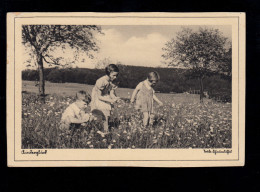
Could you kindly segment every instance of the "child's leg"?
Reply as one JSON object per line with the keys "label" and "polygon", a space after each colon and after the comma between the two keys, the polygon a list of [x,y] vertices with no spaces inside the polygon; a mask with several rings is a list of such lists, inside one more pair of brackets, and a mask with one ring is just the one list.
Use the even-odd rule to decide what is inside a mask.
{"label": "child's leg", "polygon": [[108,131],[108,120],[106,116],[106,120],[104,122],[104,132],[107,133]]}
{"label": "child's leg", "polygon": [[143,125],[146,127],[148,125],[149,121],[149,113],[147,112],[143,112]]}
{"label": "child's leg", "polygon": [[111,115],[105,114],[104,128],[104,132],[107,133],[109,129],[107,128],[109,128],[108,124],[110,116]]}
{"label": "child's leg", "polygon": [[150,113],[149,118],[149,124],[152,125],[153,125],[154,119],[154,114]]}

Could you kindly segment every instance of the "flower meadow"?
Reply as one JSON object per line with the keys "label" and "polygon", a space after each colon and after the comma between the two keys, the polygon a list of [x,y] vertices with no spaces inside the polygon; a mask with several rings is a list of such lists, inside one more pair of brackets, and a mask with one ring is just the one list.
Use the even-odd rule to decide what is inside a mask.
{"label": "flower meadow", "polygon": [[[151,124],[147,128],[142,127],[142,114],[133,107],[129,102],[129,98],[123,99],[114,105],[109,123],[109,133],[105,135],[102,132],[102,123],[98,120],[86,123],[79,126],[73,125],[70,130],[65,131],[59,130],[59,124],[62,114],[68,105],[74,102],[74,97],[56,94],[47,95],[44,105],[39,99],[36,93],[22,92],[22,148],[104,148],[108,149],[119,148],[128,148],[132,149],[139,148],[231,148],[232,140],[232,120],[231,103],[219,103],[211,100],[207,100],[203,103],[193,100],[188,100],[189,95],[182,99],[177,100],[173,100],[171,94],[161,94],[161,98],[165,105],[161,107],[156,105]],[[178,97],[183,98],[183,96]]]}

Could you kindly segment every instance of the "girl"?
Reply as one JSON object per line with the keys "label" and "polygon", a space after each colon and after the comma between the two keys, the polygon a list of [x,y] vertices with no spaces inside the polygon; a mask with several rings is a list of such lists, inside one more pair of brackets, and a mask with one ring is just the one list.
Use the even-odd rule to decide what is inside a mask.
{"label": "girl", "polygon": [[76,94],[76,101],[68,106],[62,115],[60,128],[63,129],[69,129],[71,124],[81,124],[90,121],[94,119],[94,118],[95,117],[90,114],[85,113],[85,109],[88,105],[90,103],[91,99],[90,95],[84,91],[78,91]]}
{"label": "girl", "polygon": [[93,89],[92,90],[92,94],[91,111],[98,110],[99,110],[103,113],[105,117],[104,126],[104,132],[107,133],[108,131],[108,120],[110,116],[112,107],[110,106],[114,103],[120,98],[115,95],[115,90],[117,87],[113,82],[117,77],[119,73],[119,70],[117,66],[113,64],[109,64],[105,69],[106,75],[98,79]]}
{"label": "girl", "polygon": [[[153,88],[159,80],[160,78],[158,73],[156,72],[150,72],[148,75],[147,79],[139,83],[135,89],[132,95],[131,99],[131,103],[134,103],[136,97],[136,102],[135,107],[138,111],[140,109],[143,114],[143,125],[146,127],[149,123],[151,115],[153,112],[153,100],[154,100],[161,106],[164,104],[155,96],[155,92]],[[137,94],[137,98],[136,96]]]}

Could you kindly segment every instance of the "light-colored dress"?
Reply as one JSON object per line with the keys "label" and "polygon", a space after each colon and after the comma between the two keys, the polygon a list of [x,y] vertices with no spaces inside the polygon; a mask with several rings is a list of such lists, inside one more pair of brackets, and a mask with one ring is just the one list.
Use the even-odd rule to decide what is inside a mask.
{"label": "light-colored dress", "polygon": [[70,126],[72,122],[72,119],[78,119],[80,120],[85,119],[86,121],[89,120],[90,116],[89,114],[85,113],[85,111],[80,109],[75,103],[71,103],[66,109],[62,115],[61,119],[60,128],[63,129],[68,129]]}
{"label": "light-colored dress", "polygon": [[91,111],[96,110],[94,109],[99,110],[103,112],[105,116],[110,116],[112,107],[111,108],[111,103],[103,101],[100,100],[99,97],[100,96],[111,98],[110,94],[111,90],[117,89],[116,88],[116,87],[113,83],[109,81],[109,77],[106,75],[97,80],[95,85],[92,90],[92,94],[91,96],[92,100],[90,104],[91,106]]}
{"label": "light-colored dress", "polygon": [[141,112],[146,112],[153,113],[153,101],[154,89],[148,84],[147,80],[141,82],[137,85],[136,89],[139,90],[136,97],[136,101],[135,108],[141,110]]}

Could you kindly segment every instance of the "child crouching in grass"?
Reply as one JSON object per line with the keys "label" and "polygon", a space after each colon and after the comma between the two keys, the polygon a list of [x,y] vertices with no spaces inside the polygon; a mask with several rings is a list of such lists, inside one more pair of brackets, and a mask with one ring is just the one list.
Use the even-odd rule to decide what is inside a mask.
{"label": "child crouching in grass", "polygon": [[68,106],[62,115],[61,121],[60,124],[60,129],[64,130],[68,130],[71,126],[72,124],[76,124],[78,125],[94,120],[94,116],[90,113],[85,113],[85,110],[91,100],[91,96],[87,93],[85,91],[81,90],[76,93],[76,101]]}

